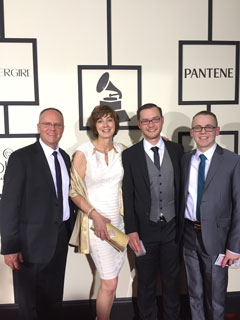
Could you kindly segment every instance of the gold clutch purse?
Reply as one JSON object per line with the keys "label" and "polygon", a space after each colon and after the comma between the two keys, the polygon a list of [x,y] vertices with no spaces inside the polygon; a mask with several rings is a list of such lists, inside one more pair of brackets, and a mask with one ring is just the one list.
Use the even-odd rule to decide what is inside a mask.
{"label": "gold clutch purse", "polygon": [[[107,230],[111,239],[109,240],[105,239],[105,241],[106,241],[117,250],[123,252],[126,247],[128,243],[129,239],[128,235],[127,235],[109,223],[106,224]],[[94,226],[93,226],[91,228],[94,232]]]}

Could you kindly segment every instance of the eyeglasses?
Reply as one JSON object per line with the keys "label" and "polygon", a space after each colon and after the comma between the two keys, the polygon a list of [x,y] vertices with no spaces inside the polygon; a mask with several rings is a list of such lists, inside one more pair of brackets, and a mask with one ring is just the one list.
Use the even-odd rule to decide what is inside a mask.
{"label": "eyeglasses", "polygon": [[206,132],[212,132],[217,128],[213,126],[207,126],[203,127],[199,125],[194,127],[191,129],[195,132],[202,132],[203,128]]}
{"label": "eyeglasses", "polygon": [[158,118],[154,118],[150,120],[148,119],[139,120],[141,121],[139,122],[143,125],[148,125],[152,122],[153,123],[159,123],[161,119],[159,116]]}
{"label": "eyeglasses", "polygon": [[59,123],[43,122],[39,124],[46,128],[49,129],[47,128],[51,128],[53,127],[55,129],[62,129],[64,127],[63,124]]}

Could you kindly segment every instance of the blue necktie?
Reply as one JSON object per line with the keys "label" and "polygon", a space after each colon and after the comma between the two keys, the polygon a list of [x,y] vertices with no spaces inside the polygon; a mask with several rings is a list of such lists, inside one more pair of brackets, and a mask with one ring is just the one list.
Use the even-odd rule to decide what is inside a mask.
{"label": "blue necktie", "polygon": [[54,151],[53,153],[55,166],[56,180],[57,190],[57,194],[59,206],[59,212],[61,219],[63,216],[63,202],[62,185],[62,180],[61,169],[59,161],[57,155],[58,155],[57,151]]}
{"label": "blue necktie", "polygon": [[157,170],[160,170],[160,159],[158,149],[160,149],[156,146],[157,147],[152,147],[151,149],[154,153],[154,162],[155,166],[159,169]]}
{"label": "blue necktie", "polygon": [[201,161],[199,165],[198,174],[198,180],[197,197],[197,201],[196,216],[198,221],[200,221],[200,205],[203,191],[204,187],[205,179],[205,162],[207,158],[206,157],[204,154],[202,154],[199,156]]}

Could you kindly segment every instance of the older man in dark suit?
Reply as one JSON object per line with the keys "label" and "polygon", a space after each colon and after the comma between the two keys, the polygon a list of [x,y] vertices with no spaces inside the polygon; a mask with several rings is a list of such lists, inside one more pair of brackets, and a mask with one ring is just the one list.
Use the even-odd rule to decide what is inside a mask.
{"label": "older man in dark suit", "polygon": [[[228,269],[226,265],[230,265],[239,258],[240,248],[240,157],[236,154],[220,147],[216,144],[215,139],[220,131],[215,114],[207,111],[202,111],[193,116],[192,126],[190,133],[196,143],[197,149],[192,152],[185,154],[182,160],[183,187],[184,193],[184,204],[183,215],[185,216],[184,239],[184,257],[186,268],[192,316],[192,320],[224,320],[224,311],[225,295],[227,288],[227,277]],[[222,267],[215,265],[216,259],[219,254],[226,254],[222,263]]]}
{"label": "older man in dark suit", "polygon": [[129,236],[129,245],[136,253],[141,253],[140,239],[142,241],[146,250],[146,255],[136,257],[136,264],[138,275],[138,296],[139,314],[141,320],[155,320],[157,315],[156,304],[156,291],[157,273],[160,269],[160,274],[162,282],[163,311],[164,319],[169,320],[179,319],[179,247],[176,240],[177,236],[177,228],[179,215],[180,171],[180,163],[183,152],[181,147],[175,143],[162,140],[160,135],[164,121],[161,108],[153,104],[146,104],[139,108],[137,113],[138,121],[138,125],[144,136],[143,140],[123,152],[122,156],[124,171],[123,186],[123,190],[125,221],[125,227],[126,231]]}
{"label": "older man in dark suit", "polygon": [[19,316],[21,320],[54,319],[58,317],[58,311],[61,305],[63,294],[64,277],[69,238],[68,229],[70,214],[69,197],[68,199],[70,158],[58,145],[64,130],[64,122],[62,113],[58,109],[50,108],[42,111],[39,118],[38,129],[40,140],[33,144],[18,150],[11,154],[5,174],[3,192],[1,201],[0,222],[2,247],[1,252],[4,256],[5,263],[13,270],[15,290],[19,307]]}

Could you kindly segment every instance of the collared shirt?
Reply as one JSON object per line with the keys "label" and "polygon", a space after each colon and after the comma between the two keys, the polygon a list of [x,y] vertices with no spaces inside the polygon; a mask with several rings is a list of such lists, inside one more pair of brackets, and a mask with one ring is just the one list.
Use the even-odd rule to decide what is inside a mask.
{"label": "collared shirt", "polygon": [[216,148],[216,144],[215,144],[209,149],[203,153],[198,150],[196,150],[196,154],[192,155],[190,169],[189,177],[188,192],[187,201],[185,211],[185,218],[190,219],[188,220],[196,221],[196,213],[197,197],[198,175],[198,170],[200,162],[200,160],[199,155],[203,154],[207,157],[205,164],[205,181],[206,179],[211,162],[214,153]]}
{"label": "collared shirt", "polygon": [[62,177],[62,183],[63,203],[63,221],[64,221],[68,220],[70,215],[69,202],[69,196],[68,198],[69,192],[69,177],[67,169],[63,158],[60,152],[59,153],[59,148],[58,146],[56,150],[54,150],[48,146],[40,139],[39,140],[40,144],[42,147],[45,155],[48,162],[49,166],[51,172],[55,187],[56,193],[57,195],[57,187],[56,178],[55,165],[54,160],[53,151],[57,151],[58,155],[58,159],[60,164]]}
{"label": "collared shirt", "polygon": [[151,149],[151,148],[156,146],[160,149],[158,151],[160,158],[160,167],[163,159],[165,147],[165,145],[161,137],[160,138],[160,139],[156,145],[153,145],[149,143],[146,139],[143,140],[143,144],[144,148],[145,151],[153,162],[154,162],[154,153]]}

